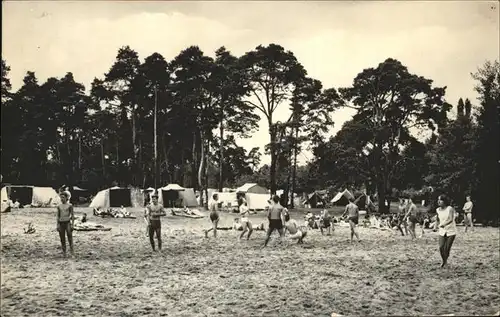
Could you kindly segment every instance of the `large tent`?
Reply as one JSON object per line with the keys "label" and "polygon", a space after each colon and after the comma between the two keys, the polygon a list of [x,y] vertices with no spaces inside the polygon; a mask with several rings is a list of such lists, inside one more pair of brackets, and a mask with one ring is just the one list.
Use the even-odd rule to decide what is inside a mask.
{"label": "large tent", "polygon": [[322,196],[321,194],[316,191],[314,192],[309,194],[304,204],[307,204],[311,206],[311,208],[320,208],[325,206],[325,201]]}
{"label": "large tent", "polygon": [[344,191],[340,192],[338,192],[334,198],[330,201],[335,205],[347,205],[347,202],[348,204],[350,198],[352,199],[356,198],[354,196],[349,190],[345,189]]}
{"label": "large tent", "polygon": [[142,207],[144,203],[144,196],[141,190],[134,188],[125,188],[117,186],[110,188],[99,191],[90,204],[89,207],[93,208],[97,208],[122,207]]}
{"label": "large tent", "polygon": [[193,188],[185,188],[184,191],[179,191],[179,196],[182,201],[183,206],[188,207],[195,207],[199,206],[198,202],[197,201],[195,193]]}
{"label": "large tent", "polygon": [[248,194],[246,193],[259,194],[265,194],[269,196],[268,190],[266,188],[262,187],[255,183],[247,183],[242,186],[236,189],[236,193],[241,193]]}
{"label": "large tent", "polygon": [[268,201],[269,199],[269,194],[264,194],[249,193],[245,194],[245,199],[247,203],[248,208],[251,210],[265,210],[269,205]]}
{"label": "large tent", "polygon": [[13,202],[18,201],[21,206],[30,205],[34,207],[49,207],[56,206],[61,203],[60,198],[58,194],[53,188],[49,187],[23,186],[17,185],[9,185],[2,188],[1,190],[2,212],[4,207],[9,200]]}
{"label": "large tent", "polygon": [[159,202],[165,207],[169,208],[174,207],[183,207],[183,200],[180,193],[185,191],[186,189],[177,184],[169,184],[159,189],[158,190]]}

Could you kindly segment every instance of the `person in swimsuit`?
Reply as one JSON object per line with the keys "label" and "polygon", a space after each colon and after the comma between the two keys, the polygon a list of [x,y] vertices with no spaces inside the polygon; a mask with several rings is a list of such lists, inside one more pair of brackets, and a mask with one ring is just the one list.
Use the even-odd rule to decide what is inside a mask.
{"label": "person in swimsuit", "polygon": [[345,211],[342,217],[348,216],[348,219],[350,227],[350,239],[351,243],[353,242],[353,238],[355,235],[359,243],[360,241],[359,235],[356,229],[357,224],[358,226],[359,216],[359,210],[358,206],[354,203],[354,199],[350,196],[349,201],[349,202],[346,206]]}
{"label": "person in swimsuit", "polygon": [[239,206],[239,211],[241,216],[241,220],[240,220],[243,230],[243,231],[239,237],[241,240],[248,229],[247,241],[250,237],[253,231],[252,223],[250,221],[248,217],[249,215],[249,209],[246,202],[244,202]]}
{"label": "person in swimsuit", "polygon": [[[396,225],[399,231],[401,232],[402,236],[408,235],[408,228],[407,223],[404,219],[406,213],[407,205],[407,204],[404,198],[399,198],[398,212],[396,221]],[[404,227],[404,232],[403,230]]]}
{"label": "person in swimsuit", "polygon": [[419,214],[418,207],[413,203],[413,199],[411,196],[408,200],[408,210],[404,218],[404,220],[408,219],[410,227],[409,230],[413,240],[414,239],[416,238],[416,230],[415,230],[417,222],[419,222],[418,219],[418,212]]}
{"label": "person in swimsuit", "polygon": [[332,219],[327,209],[325,209],[321,211],[320,222],[319,227],[323,236],[324,233],[323,228],[327,229],[327,235],[331,235],[332,227],[333,227],[332,220]]}
{"label": "person in swimsuit", "polygon": [[280,199],[276,194],[273,198],[273,203],[270,207],[267,213],[267,217],[269,221],[269,227],[267,231],[264,247],[267,245],[273,232],[276,230],[280,233],[280,239],[282,239],[284,235],[284,231],[283,229],[285,221],[284,220],[283,213],[284,207],[279,203]]}
{"label": "person in swimsuit", "polygon": [[451,248],[455,239],[457,233],[455,219],[455,212],[454,207],[450,206],[450,202],[448,198],[444,195],[440,195],[438,199],[438,203],[439,207],[436,209],[439,222],[439,228],[438,232],[439,236],[439,248],[442,261],[441,267],[446,266],[450,253]]}
{"label": "person in swimsuit", "polygon": [[466,202],[464,205],[463,210],[465,214],[465,222],[464,220],[465,228],[465,232],[467,232],[469,226],[470,226],[472,231],[473,229],[473,221],[472,214],[473,204],[471,200],[471,196],[469,195],[467,196],[466,197]]}
{"label": "person in swimsuit", "polygon": [[218,237],[217,236],[217,226],[219,222],[220,218],[218,210],[218,196],[215,192],[212,197],[212,199],[208,204],[208,208],[210,213],[209,216],[212,226],[209,230],[205,230],[205,237],[208,238],[208,234],[211,230],[212,231],[214,232],[214,238]]}
{"label": "person in swimsuit", "polygon": [[60,193],[61,203],[57,208],[57,230],[59,234],[63,255],[66,256],[66,236],[67,234],[68,242],[70,247],[70,251],[72,255],[74,254],[73,243],[72,230],[74,226],[74,213],[73,206],[69,202],[69,193],[65,191]]}
{"label": "person in swimsuit", "polygon": [[152,200],[150,204],[146,207],[145,214],[145,218],[148,224],[148,233],[151,246],[153,251],[155,251],[155,247],[154,238],[155,232],[158,242],[158,248],[161,252],[162,247],[161,228],[161,217],[166,216],[166,212],[162,204],[159,204],[158,199],[158,194],[152,195]]}
{"label": "person in swimsuit", "polygon": [[306,237],[307,233],[307,226],[299,226],[295,220],[290,218],[290,216],[287,212],[284,217],[285,223],[285,233],[287,230],[290,234],[290,238],[294,240],[297,239],[297,244],[303,244],[303,239]]}

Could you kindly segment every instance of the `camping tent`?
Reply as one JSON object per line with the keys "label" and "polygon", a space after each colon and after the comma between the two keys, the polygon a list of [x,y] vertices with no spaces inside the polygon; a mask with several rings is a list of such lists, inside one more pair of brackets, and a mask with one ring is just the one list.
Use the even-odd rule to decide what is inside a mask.
{"label": "camping tent", "polygon": [[177,184],[168,184],[158,190],[159,202],[165,207],[183,207],[183,200],[181,197],[180,193],[186,190],[186,189]]}
{"label": "camping tent", "polygon": [[185,188],[184,191],[179,191],[179,196],[182,201],[183,206],[190,207],[196,207],[199,205],[197,201],[195,193],[193,188]]}
{"label": "camping tent", "polygon": [[269,205],[268,201],[269,199],[269,194],[262,194],[249,193],[245,194],[245,199],[247,203],[248,208],[251,210],[265,210]]}
{"label": "camping tent", "polygon": [[269,198],[269,194],[267,190],[263,187],[262,187],[255,183],[247,183],[242,186],[236,189],[237,194],[238,193],[242,193],[247,194],[247,193],[258,194],[266,194]]}
{"label": "camping tent", "polygon": [[369,195],[363,194],[361,196],[356,199],[354,203],[362,210],[366,210],[370,212],[372,212],[376,210],[376,207],[372,201]]}
{"label": "camping tent", "polygon": [[323,207],[325,206],[325,202],[323,198],[319,193],[315,191],[307,196],[307,198],[304,204],[307,204],[311,206],[311,208],[318,208]]}
{"label": "camping tent", "polygon": [[350,198],[354,200],[354,196],[349,190],[345,189],[344,191],[340,192],[338,192],[334,198],[330,201],[335,205],[347,205],[348,202]]}
{"label": "camping tent", "polygon": [[[12,202],[19,201],[21,206],[30,205],[34,207],[45,207],[56,206],[61,203],[60,198],[58,194],[53,188],[49,187],[21,186],[15,185],[11,185],[1,188],[1,196],[2,206],[9,200],[9,198]],[[4,208],[2,207],[2,211]]]}
{"label": "camping tent", "polygon": [[99,191],[93,199],[89,207],[94,208],[101,207],[99,208],[118,207],[139,207],[143,206],[144,202],[144,196],[141,190],[134,188],[123,188],[115,186],[115,187],[110,188]]}
{"label": "camping tent", "polygon": [[218,196],[218,202],[221,203],[222,208],[238,208],[238,205],[237,196],[236,192],[216,192]]}

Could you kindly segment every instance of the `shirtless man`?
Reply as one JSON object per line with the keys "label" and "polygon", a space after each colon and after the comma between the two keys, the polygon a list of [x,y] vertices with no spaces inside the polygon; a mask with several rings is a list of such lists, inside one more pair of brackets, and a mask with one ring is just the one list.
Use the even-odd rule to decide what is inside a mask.
{"label": "shirtless man", "polygon": [[345,211],[342,216],[343,217],[348,216],[348,219],[351,231],[350,238],[351,243],[353,242],[353,238],[355,235],[359,243],[361,241],[360,240],[356,227],[359,221],[359,210],[358,205],[354,204],[354,200],[351,196],[351,198],[349,198],[349,202],[346,206]]}
{"label": "shirtless man", "polygon": [[252,223],[250,221],[248,217],[250,212],[246,202],[244,202],[240,205],[239,210],[241,217],[241,222],[243,230],[243,231],[239,237],[239,239],[242,239],[244,235],[247,231],[248,229],[247,241],[250,237],[253,231]]}
{"label": "shirtless man", "polygon": [[273,198],[273,204],[269,208],[267,213],[267,217],[269,221],[269,227],[267,231],[266,239],[264,244],[264,248],[268,243],[272,234],[276,229],[280,235],[280,239],[282,239],[284,235],[284,231],[283,229],[285,221],[284,220],[283,213],[284,207],[279,203],[280,199],[276,194]]}
{"label": "shirtless man", "polygon": [[69,202],[69,193],[66,191],[60,192],[61,204],[57,206],[57,212],[56,216],[57,226],[57,230],[59,233],[60,240],[64,257],[66,257],[66,234],[68,239],[71,255],[75,254],[74,253],[73,242],[73,237],[72,233],[74,226],[74,219],[75,221],[73,205]]}
{"label": "shirtless man", "polygon": [[145,219],[148,224],[148,231],[150,243],[154,252],[155,248],[154,238],[155,232],[158,242],[158,248],[161,252],[162,247],[161,230],[161,221],[160,216],[166,216],[166,212],[163,206],[158,203],[158,194],[154,194],[152,197],[152,202],[146,207],[145,212]]}
{"label": "shirtless man", "polygon": [[289,214],[287,212],[284,217],[285,221],[285,233],[287,230],[290,234],[290,238],[295,240],[296,238],[297,240],[297,244],[303,244],[303,239],[306,237],[307,233],[307,227],[305,226],[298,226],[297,222],[293,219],[291,219]]}
{"label": "shirtless man", "polygon": [[215,232],[214,233],[214,238],[218,237],[217,236],[217,226],[219,222],[220,218],[218,210],[218,196],[215,192],[212,197],[212,200],[208,203],[208,207],[210,214],[209,213],[210,220],[212,224],[212,228],[205,230],[205,237],[208,238],[208,233],[211,231]]}
{"label": "shirtless man", "polygon": [[418,208],[413,202],[413,200],[411,196],[408,200],[408,210],[404,218],[404,221],[409,220],[409,224],[410,226],[409,230],[412,237],[412,240],[416,238],[416,224],[418,221]]}
{"label": "shirtless man", "polygon": [[472,214],[473,204],[471,200],[471,196],[467,194],[466,198],[466,202],[463,207],[463,210],[465,214],[464,225],[465,223],[465,232],[467,232],[469,225],[472,231],[473,229],[473,221]]}

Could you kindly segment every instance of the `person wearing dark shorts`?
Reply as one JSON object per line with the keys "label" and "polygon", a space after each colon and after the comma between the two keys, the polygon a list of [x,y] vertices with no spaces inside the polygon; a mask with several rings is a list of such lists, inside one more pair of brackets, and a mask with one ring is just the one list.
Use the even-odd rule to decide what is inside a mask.
{"label": "person wearing dark shorts", "polygon": [[267,215],[269,222],[269,227],[267,231],[266,238],[264,245],[264,247],[267,245],[273,232],[276,230],[279,232],[280,238],[280,243],[284,236],[284,222],[285,224],[284,215],[284,207],[279,203],[280,199],[276,194],[273,198],[273,203],[268,210]]}
{"label": "person wearing dark shorts", "polygon": [[161,228],[161,221],[160,216],[167,216],[163,205],[158,203],[158,195],[154,194],[151,198],[152,198],[152,202],[146,208],[146,212],[145,217],[148,223],[148,233],[151,246],[153,251],[155,251],[155,245],[154,238],[155,233],[158,241],[158,248],[161,252],[162,247]]}
{"label": "person wearing dark shorts", "polygon": [[73,243],[72,230],[74,226],[74,213],[73,206],[69,202],[69,192],[65,191],[60,192],[61,204],[57,206],[57,230],[59,234],[61,244],[63,253],[63,256],[66,256],[66,236],[67,236],[71,254],[73,255],[74,252],[73,247]]}
{"label": "person wearing dark shorts", "polygon": [[218,194],[214,193],[212,197],[212,199],[208,204],[208,208],[210,213],[209,216],[210,221],[212,225],[211,229],[205,230],[204,229],[205,237],[208,238],[208,233],[211,231],[215,232],[214,233],[214,238],[218,237],[217,236],[217,228],[220,218],[218,210]]}
{"label": "person wearing dark shorts", "polygon": [[419,222],[418,217],[418,208],[413,202],[413,197],[408,198],[408,211],[406,215],[404,220],[408,219],[409,221],[409,230],[413,240],[416,238],[416,224]]}
{"label": "person wearing dark shorts", "polygon": [[360,241],[359,235],[356,229],[357,224],[358,226],[359,220],[359,210],[358,206],[354,203],[354,198],[350,197],[349,202],[346,206],[345,211],[342,217],[346,217],[344,216],[347,215],[350,226],[350,240],[352,244],[353,240],[353,239],[355,235],[359,243]]}

